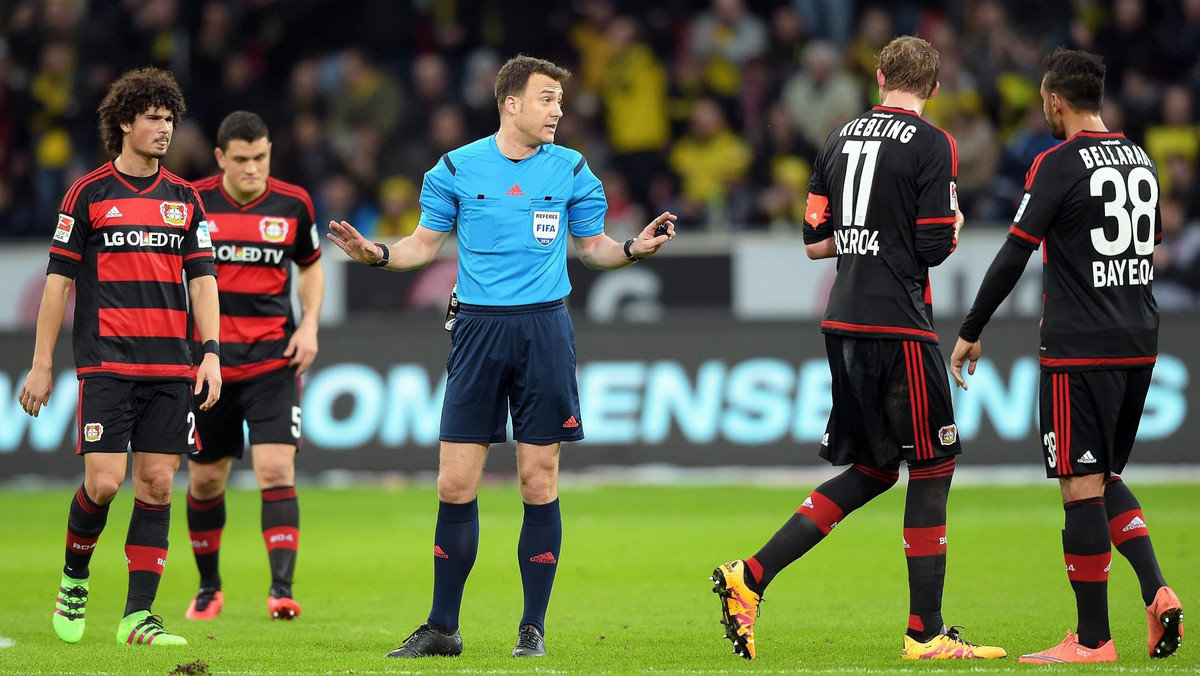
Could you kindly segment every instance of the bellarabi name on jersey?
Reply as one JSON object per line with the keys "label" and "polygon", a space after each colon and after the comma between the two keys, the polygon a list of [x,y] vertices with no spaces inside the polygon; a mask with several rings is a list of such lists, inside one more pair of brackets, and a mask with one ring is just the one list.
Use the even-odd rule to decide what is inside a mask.
{"label": "bellarabi name on jersey", "polygon": [[1080,148],[1078,152],[1086,168],[1090,169],[1100,166],[1125,166],[1132,165],[1153,166],[1153,163],[1143,149],[1137,146],[1125,145],[1116,140],[1105,140],[1099,145]]}

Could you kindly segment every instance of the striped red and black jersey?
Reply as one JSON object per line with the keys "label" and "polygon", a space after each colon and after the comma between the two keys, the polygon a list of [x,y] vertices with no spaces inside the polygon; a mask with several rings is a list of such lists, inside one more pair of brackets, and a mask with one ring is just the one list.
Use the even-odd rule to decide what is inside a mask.
{"label": "striped red and black jersey", "polygon": [[138,380],[192,380],[191,325],[185,280],[215,274],[213,254],[200,198],[189,183],[161,168],[151,177],[131,177],[120,174],[111,161],[75,182],[64,198],[51,244],[48,272],[75,279],[76,295],[72,344],[79,378],[99,375]]}
{"label": "striped red and black jersey", "polygon": [[957,146],[953,137],[910,110],[878,106],[832,131],[814,164],[802,237],[807,245],[835,238],[838,269],[821,326],[824,333],[866,338],[938,342],[932,323],[932,298],[927,269],[941,263],[955,248]]}
{"label": "striped red and black jersey", "polygon": [[251,203],[240,204],[223,189],[221,174],[194,182],[207,212],[209,232],[213,240],[221,308],[221,348],[222,378],[227,381],[244,380],[289,365],[283,354],[296,326],[291,304],[292,262],[300,266],[312,265],[321,257],[312,201],[308,192],[298,186],[269,177],[266,191]]}
{"label": "striped red and black jersey", "polygon": [[1043,369],[1065,371],[1143,367],[1155,363],[1160,315],[1152,291],[1154,246],[1162,239],[1157,168],[1146,152],[1119,132],[1081,132],[1037,156],[1027,173],[1024,195],[1007,238],[1028,250],[1043,249],[1043,309],[1039,356]]}

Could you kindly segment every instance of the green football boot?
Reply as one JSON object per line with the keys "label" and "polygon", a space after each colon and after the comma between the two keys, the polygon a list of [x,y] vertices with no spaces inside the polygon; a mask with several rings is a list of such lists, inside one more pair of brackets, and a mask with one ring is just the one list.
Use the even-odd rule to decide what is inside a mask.
{"label": "green football boot", "polygon": [[164,630],[161,617],[152,614],[146,610],[135,612],[123,618],[119,625],[116,636],[117,644],[166,646],[187,645],[187,640],[181,636],[170,634]]}
{"label": "green football boot", "polygon": [[89,585],[88,579],[74,579],[63,573],[56,603],[56,608],[53,618],[53,625],[56,633],[61,640],[68,643],[76,643],[80,641],[84,633],[85,627],[85,609],[87,601]]}

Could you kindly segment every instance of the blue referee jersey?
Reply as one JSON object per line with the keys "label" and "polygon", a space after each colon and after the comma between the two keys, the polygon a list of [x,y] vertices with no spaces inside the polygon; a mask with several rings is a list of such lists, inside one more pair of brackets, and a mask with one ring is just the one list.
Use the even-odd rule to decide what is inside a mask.
{"label": "blue referee jersey", "polygon": [[462,303],[493,306],[525,305],[561,299],[571,290],[566,268],[567,234],[585,238],[602,233],[607,204],[602,185],[579,152],[551,144],[543,145],[533,155],[517,162],[502,155],[492,135],[447,153],[425,176],[420,197],[421,210],[420,225],[444,233],[457,226],[459,254],[457,292]]}

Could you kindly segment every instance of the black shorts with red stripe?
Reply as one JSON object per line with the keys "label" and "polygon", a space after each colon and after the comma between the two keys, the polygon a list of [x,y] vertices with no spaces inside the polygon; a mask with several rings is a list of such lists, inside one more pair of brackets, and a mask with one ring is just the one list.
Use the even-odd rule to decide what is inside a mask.
{"label": "black shorts with red stripe", "polygon": [[128,451],[173,454],[193,453],[197,448],[192,383],[170,381],[164,382],[129,380],[103,376],[93,376],[79,381],[78,428],[77,454],[96,452],[121,453]]}
{"label": "black shorts with red stripe", "polygon": [[1043,370],[1040,376],[1040,429],[1042,437],[1043,460],[1048,479],[1102,473],[1118,473],[1123,470],[1131,454],[1152,376],[1152,368],[1054,373]]}
{"label": "black shorts with red stripe", "polygon": [[962,449],[954,419],[948,376],[937,344],[919,341],[864,339],[828,334],[825,338],[832,379],[832,409],[819,455],[836,466],[854,463],[883,467],[900,462],[917,463],[958,455]]}
{"label": "black shorts with red stripe", "polygon": [[281,444],[299,447],[301,432],[301,383],[293,368],[285,366],[245,380],[227,382],[223,385],[220,400],[207,411],[196,410],[196,423],[202,449],[189,458],[194,461],[208,464],[228,457],[242,459],[247,436],[250,445],[267,444]]}

